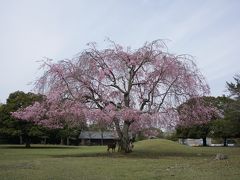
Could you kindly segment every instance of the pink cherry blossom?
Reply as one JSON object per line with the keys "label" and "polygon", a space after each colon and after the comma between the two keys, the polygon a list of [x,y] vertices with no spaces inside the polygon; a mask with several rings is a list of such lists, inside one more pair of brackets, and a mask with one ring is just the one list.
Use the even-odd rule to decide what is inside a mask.
{"label": "pink cherry blossom", "polygon": [[[133,50],[129,47],[125,48],[109,39],[110,47],[102,50],[98,50],[95,43],[89,43],[89,48],[82,52],[77,56],[70,60],[64,60],[54,63],[48,60],[44,62],[41,67],[45,73],[36,81],[36,88],[41,92],[45,94],[47,98],[44,102],[36,104],[13,114],[18,118],[36,122],[43,125],[59,126],[63,125],[62,120],[69,122],[70,124],[84,119],[88,122],[92,121],[109,123],[113,123],[121,141],[120,146],[128,153],[129,136],[128,135],[129,130],[136,131],[149,127],[153,127],[174,126],[178,119],[176,110],[178,106],[190,98],[205,95],[209,93],[209,88],[204,78],[198,69],[191,56],[183,55],[175,55],[168,52],[165,43],[160,40],[145,43],[140,49]],[[196,113],[200,113],[198,108]]]}

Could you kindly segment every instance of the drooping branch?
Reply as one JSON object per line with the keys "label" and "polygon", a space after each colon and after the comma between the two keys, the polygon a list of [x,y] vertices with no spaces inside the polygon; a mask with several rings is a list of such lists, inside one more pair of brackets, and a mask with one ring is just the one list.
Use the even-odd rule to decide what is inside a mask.
{"label": "drooping branch", "polygon": [[171,88],[177,80],[179,78],[176,77],[169,86],[164,95],[160,103],[159,103],[157,111],[159,111],[164,102],[165,99],[168,94],[168,92],[169,92]]}

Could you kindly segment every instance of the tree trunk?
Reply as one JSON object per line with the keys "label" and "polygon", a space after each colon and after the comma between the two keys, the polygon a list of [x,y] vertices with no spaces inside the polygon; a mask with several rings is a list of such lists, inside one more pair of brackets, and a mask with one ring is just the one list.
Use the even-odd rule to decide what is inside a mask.
{"label": "tree trunk", "polygon": [[68,146],[69,144],[70,146],[70,141],[68,136],[66,139],[68,141],[66,142]]}
{"label": "tree trunk", "polygon": [[120,145],[120,151],[122,151],[126,153],[130,153],[132,150],[132,148],[130,146],[129,131],[129,129],[130,123],[126,122],[125,121],[123,126],[122,133],[122,138],[120,138],[120,142],[119,147]]}
{"label": "tree trunk", "polygon": [[25,146],[26,148],[30,148],[31,146],[30,147],[31,141],[31,140],[29,136],[26,137],[26,142]]}
{"label": "tree trunk", "polygon": [[120,127],[118,119],[114,119],[114,125],[115,123],[117,133],[119,138],[118,144],[119,148],[118,146],[118,151],[127,153],[132,152],[132,147],[133,147],[130,141],[129,134],[129,127],[131,123],[130,123],[127,121],[125,121],[122,130]]}
{"label": "tree trunk", "polygon": [[222,138],[224,139],[224,147],[228,146],[227,142],[227,138],[226,137]]}
{"label": "tree trunk", "polygon": [[103,147],[103,130],[101,130],[101,144]]}
{"label": "tree trunk", "polygon": [[23,144],[23,139],[22,135],[19,135],[19,144]]}
{"label": "tree trunk", "polygon": [[204,137],[202,138],[203,142],[203,146],[207,146],[207,142],[206,137]]}
{"label": "tree trunk", "polygon": [[44,136],[44,144],[46,144],[47,140],[46,136],[45,138]]}
{"label": "tree trunk", "polygon": [[63,145],[64,145],[64,141],[62,137],[61,136],[60,144]]}

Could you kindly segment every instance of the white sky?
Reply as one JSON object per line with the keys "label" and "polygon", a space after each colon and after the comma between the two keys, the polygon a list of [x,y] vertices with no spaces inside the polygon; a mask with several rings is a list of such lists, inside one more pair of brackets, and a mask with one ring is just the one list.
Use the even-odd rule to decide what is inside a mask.
{"label": "white sky", "polygon": [[135,48],[142,46],[145,41],[151,41],[157,39],[169,39],[168,47],[170,52],[178,54],[190,54],[194,56],[198,66],[206,78],[211,88],[212,95],[216,96],[226,94],[226,81],[233,81],[233,76],[240,72],[239,54],[240,48],[240,0],[122,0],[36,0],[0,0],[0,102],[4,103],[9,94],[15,91],[20,90],[27,92],[33,89],[33,86],[28,84],[33,81],[42,73],[37,70],[40,64],[36,62],[46,57],[56,60],[67,58],[71,58],[86,47],[86,43],[96,41],[100,47],[104,44],[105,37],[108,37],[118,43]]}

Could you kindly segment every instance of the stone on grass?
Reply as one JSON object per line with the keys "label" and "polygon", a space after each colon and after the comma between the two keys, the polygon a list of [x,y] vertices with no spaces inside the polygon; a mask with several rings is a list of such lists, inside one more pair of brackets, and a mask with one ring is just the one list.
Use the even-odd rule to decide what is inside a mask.
{"label": "stone on grass", "polygon": [[221,160],[228,159],[228,156],[224,154],[218,153],[215,158],[215,160]]}

